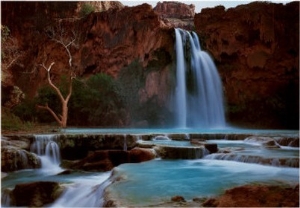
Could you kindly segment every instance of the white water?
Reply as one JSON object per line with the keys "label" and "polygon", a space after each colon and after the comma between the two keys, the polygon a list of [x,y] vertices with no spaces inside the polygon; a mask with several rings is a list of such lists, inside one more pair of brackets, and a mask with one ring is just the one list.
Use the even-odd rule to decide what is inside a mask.
{"label": "white water", "polygon": [[159,135],[155,136],[152,140],[153,141],[173,141],[166,135]]}
{"label": "white water", "polygon": [[110,175],[110,172],[106,172],[98,176],[88,177],[78,179],[78,183],[73,184],[68,186],[65,192],[50,206],[53,207],[103,207],[104,197],[103,198],[104,189],[112,182],[108,179]]}
{"label": "white water", "polygon": [[47,170],[57,171],[61,171],[61,169],[59,166],[60,162],[61,163],[59,146],[58,145],[54,140],[56,136],[56,135],[49,134],[47,135],[35,135],[35,140],[31,146],[31,152],[33,152],[40,156],[42,164],[42,169]]}
{"label": "white water", "polygon": [[194,32],[190,33],[181,29],[175,29],[176,41],[176,86],[174,102],[175,107],[174,111],[175,115],[175,127],[180,128],[185,128],[189,127],[198,128],[221,128],[225,127],[225,120],[223,96],[221,80],[219,76],[216,68],[211,58],[206,52],[201,50],[198,37]]}

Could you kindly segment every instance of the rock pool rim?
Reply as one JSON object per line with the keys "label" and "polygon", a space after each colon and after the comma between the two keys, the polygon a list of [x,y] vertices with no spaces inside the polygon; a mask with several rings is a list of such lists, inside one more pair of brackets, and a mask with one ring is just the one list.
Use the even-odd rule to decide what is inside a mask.
{"label": "rock pool rim", "polygon": [[299,136],[299,130],[279,129],[253,129],[233,128],[229,127],[223,128],[79,128],[71,127],[69,128],[61,129],[57,132],[52,133],[75,134],[146,134],[144,135],[151,134],[167,134],[165,135],[172,134],[222,134],[226,135],[231,134],[246,134],[257,135],[264,136],[262,135],[271,136],[281,136],[279,135]]}

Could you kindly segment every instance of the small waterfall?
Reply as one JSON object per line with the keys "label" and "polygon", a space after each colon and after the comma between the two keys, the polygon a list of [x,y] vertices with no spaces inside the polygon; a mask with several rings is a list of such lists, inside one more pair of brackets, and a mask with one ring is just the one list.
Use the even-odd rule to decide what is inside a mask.
{"label": "small waterfall", "polygon": [[56,135],[35,135],[35,140],[31,146],[31,152],[33,152],[40,156],[42,161],[42,168],[51,169],[51,167],[58,167],[61,161],[60,158],[60,152],[58,144],[53,140],[56,138]]}
{"label": "small waterfall", "polygon": [[281,167],[299,168],[299,158],[266,158],[261,156],[251,155],[230,154],[224,153],[216,153],[214,154],[210,154],[205,156],[204,159],[219,160],[235,161],[237,162],[250,163],[266,165]]}
{"label": "small waterfall", "polygon": [[153,141],[171,141],[171,139],[166,135],[159,135],[155,136],[152,140]]}
{"label": "small waterfall", "polygon": [[175,126],[181,128],[193,127],[200,128],[206,127],[213,128],[217,127],[219,128],[225,126],[225,117],[223,104],[223,96],[221,80],[217,70],[211,58],[206,52],[201,50],[199,40],[196,33],[187,31],[180,29],[175,29],[176,43],[176,86],[174,98]]}
{"label": "small waterfall", "polygon": [[126,151],[127,151],[127,145],[126,134],[124,135],[124,139],[123,150]]}
{"label": "small waterfall", "polygon": [[89,180],[82,179],[80,183],[69,185],[66,189],[66,191],[49,207],[103,207],[104,203],[104,192],[105,188],[111,184],[111,179],[110,181],[109,177],[111,173],[107,172],[108,173],[105,173],[100,176],[95,176],[93,180],[92,178]]}

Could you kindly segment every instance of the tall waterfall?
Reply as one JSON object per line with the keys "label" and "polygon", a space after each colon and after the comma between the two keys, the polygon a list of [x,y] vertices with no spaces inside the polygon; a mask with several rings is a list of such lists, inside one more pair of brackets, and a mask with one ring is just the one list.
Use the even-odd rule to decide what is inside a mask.
{"label": "tall waterfall", "polygon": [[179,128],[221,128],[225,126],[225,119],[223,103],[223,97],[221,80],[212,59],[206,52],[201,50],[199,40],[197,34],[193,32],[189,32],[181,29],[175,29],[176,41],[176,86],[174,98],[175,112],[175,126]]}

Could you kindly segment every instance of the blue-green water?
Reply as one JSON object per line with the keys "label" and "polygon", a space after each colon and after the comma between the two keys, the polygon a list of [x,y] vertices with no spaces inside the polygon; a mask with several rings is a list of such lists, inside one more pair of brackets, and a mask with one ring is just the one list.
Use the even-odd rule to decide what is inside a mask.
{"label": "blue-green water", "polygon": [[230,161],[223,161],[199,159],[201,160],[154,160],[138,164],[124,164],[116,168],[114,177],[120,177],[124,179],[119,181],[108,187],[107,191],[110,197],[117,200],[121,206],[142,206],[153,205],[165,202],[170,201],[171,197],[178,195],[182,196],[188,200],[197,197],[206,197],[219,194],[232,187],[251,183],[252,184],[258,183],[269,184],[280,184],[284,183],[293,184],[297,184],[299,179],[299,169],[293,168],[283,168],[253,164],[248,164]]}

